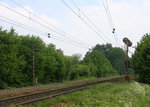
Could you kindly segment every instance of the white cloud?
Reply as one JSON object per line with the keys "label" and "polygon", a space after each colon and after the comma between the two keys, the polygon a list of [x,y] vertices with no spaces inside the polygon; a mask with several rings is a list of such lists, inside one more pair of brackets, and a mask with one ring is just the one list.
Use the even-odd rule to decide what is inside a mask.
{"label": "white cloud", "polygon": [[[136,45],[136,44],[141,38],[145,33],[150,33],[150,10],[150,1],[143,1],[143,3],[141,4],[136,5],[133,3],[128,2],[124,1],[125,2],[109,2],[110,6],[110,8],[114,22],[116,26],[116,29],[120,43],[123,45],[122,39],[125,37],[127,37],[132,41],[134,46]],[[115,41],[112,35],[108,25],[108,21],[106,17],[106,15],[103,8],[99,8],[99,10],[97,6],[90,6],[86,7],[81,7],[87,14],[98,27],[99,27],[100,24],[100,27],[109,38],[110,39],[112,39],[112,44],[116,46]],[[73,27],[77,29],[77,30],[71,32],[77,34],[76,32],[81,33],[84,41],[85,37],[87,41],[89,37],[89,39],[88,44],[90,40],[96,43],[104,43],[99,39],[97,38],[96,34],[93,33],[89,34],[90,31],[84,26],[86,25],[81,24],[81,20],[79,23],[74,15],[70,19],[71,26],[72,25],[76,27]],[[133,49],[131,49],[132,51],[133,53]],[[69,15],[71,16],[70,13]],[[71,28],[70,29],[71,31]],[[91,36],[92,35],[94,36]]]}
{"label": "white cloud", "polygon": [[[137,3],[135,4],[129,1],[118,1],[120,2],[110,1],[109,3],[112,16],[115,26],[116,24],[116,29],[118,36],[118,40],[120,41],[121,45],[124,45],[122,41],[123,37],[128,37],[133,43],[133,45],[137,45],[136,44],[141,38],[145,33],[150,33],[150,5],[150,1],[148,0],[142,0],[144,1],[140,4]],[[38,15],[59,28],[63,29],[66,33],[70,34],[79,39],[89,44],[94,45],[98,43],[105,43],[98,35],[91,30],[76,16],[70,11],[62,12],[65,13],[64,16],[63,21],[65,18],[65,22],[63,22],[60,18],[56,19],[43,14],[39,14],[34,11],[30,6],[23,6],[27,9],[33,13],[37,14]],[[106,14],[103,8],[104,7],[100,7],[93,5],[91,6],[85,6],[80,7],[89,17],[105,35],[105,36],[102,37],[108,41],[110,41],[107,39],[111,39],[111,43],[115,46],[116,46],[115,40],[111,32],[111,31]],[[38,25],[27,19],[12,12],[7,9],[0,6],[0,13],[2,16],[6,16],[21,23],[23,23],[29,26],[44,30],[45,32],[49,32],[49,30]],[[43,38],[45,42],[49,43],[51,42],[55,44],[57,48],[61,48],[63,49],[65,54],[70,55],[74,53],[82,53],[83,56],[88,50],[89,49],[82,49],[75,46],[70,45],[66,43],[60,42],[57,41],[52,39],[48,40],[47,38]],[[49,25],[45,23],[36,18],[32,15],[27,12],[25,12],[22,8],[18,7],[16,8],[12,8],[17,11],[22,13],[29,17],[30,17],[45,25]],[[34,33],[32,32],[28,32],[24,30],[21,30],[17,28],[19,33],[25,34],[30,33]],[[51,32],[50,32],[50,33],[60,37],[63,37],[60,35],[55,34],[57,33]],[[83,15],[80,16],[83,18],[87,21]],[[10,6],[4,3],[5,5],[10,7]],[[81,14],[78,10],[77,12]]]}

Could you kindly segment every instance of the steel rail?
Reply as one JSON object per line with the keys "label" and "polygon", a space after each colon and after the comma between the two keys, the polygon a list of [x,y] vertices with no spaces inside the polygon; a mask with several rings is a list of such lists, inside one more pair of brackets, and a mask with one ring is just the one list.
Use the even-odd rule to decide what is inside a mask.
{"label": "steel rail", "polygon": [[[0,99],[3,98],[8,95],[8,96],[12,94],[13,94],[14,97],[16,94],[23,93],[28,93],[39,90],[45,90],[50,88],[63,86],[68,85],[77,84],[81,83],[81,84],[86,82],[95,81],[103,79],[105,78],[99,78],[100,79],[92,79],[88,80],[90,79],[84,80],[72,81],[66,82],[56,83],[41,85],[31,86],[19,88],[9,89],[0,90]],[[116,77],[108,77],[104,79],[109,79],[114,78]]]}
{"label": "steel rail", "polygon": [[32,91],[38,89],[42,89],[52,87],[62,86],[68,84],[66,85],[77,83],[79,83],[91,81],[92,80],[80,80],[76,81],[72,81],[59,83],[55,83],[43,85],[31,86],[19,88],[9,89],[0,90],[0,95],[3,95],[12,93],[25,92]]}
{"label": "steel rail", "polygon": [[68,87],[63,88],[59,89],[55,89],[41,92],[34,93],[25,95],[21,95],[21,96],[14,97],[2,99],[0,101],[0,107],[8,107],[12,105],[17,105],[15,106],[21,105],[25,105],[32,104],[36,102],[45,100],[53,97],[60,96],[60,95],[70,93],[76,91],[82,90],[88,88],[90,86],[106,82],[115,82],[123,78],[121,77],[117,77],[119,78],[115,78],[107,80],[103,80],[89,83],[82,84]]}

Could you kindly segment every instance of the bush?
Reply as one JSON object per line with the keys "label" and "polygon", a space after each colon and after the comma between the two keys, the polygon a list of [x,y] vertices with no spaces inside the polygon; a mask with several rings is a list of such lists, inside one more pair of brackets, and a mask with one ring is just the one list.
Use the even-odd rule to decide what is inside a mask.
{"label": "bush", "polygon": [[132,66],[135,71],[135,73],[137,76],[139,81],[145,83],[149,83],[150,85],[150,34],[146,34],[138,44],[134,54],[132,57]]}
{"label": "bush", "polygon": [[88,66],[86,65],[77,64],[77,65],[72,66],[70,70],[69,77],[70,80],[77,79],[79,77],[88,77],[89,75]]}

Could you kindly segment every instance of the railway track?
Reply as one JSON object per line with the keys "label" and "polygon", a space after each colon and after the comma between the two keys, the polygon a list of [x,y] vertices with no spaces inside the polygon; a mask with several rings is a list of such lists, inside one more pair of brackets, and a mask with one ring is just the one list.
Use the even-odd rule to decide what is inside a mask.
{"label": "railway track", "polygon": [[117,77],[119,78],[115,78],[106,80],[96,81],[88,83],[86,83],[78,85],[67,87],[59,89],[55,89],[41,92],[34,93],[25,95],[17,96],[18,97],[13,97],[2,99],[0,101],[0,107],[10,107],[12,105],[17,105],[15,106],[21,105],[25,105],[32,104],[36,102],[45,100],[53,97],[60,96],[60,95],[70,93],[76,91],[82,90],[88,88],[90,86],[106,82],[115,82],[123,78],[121,77]]}
{"label": "railway track", "polygon": [[90,79],[84,80],[71,81],[67,82],[55,83],[43,85],[31,86],[19,88],[9,89],[0,90],[0,99],[2,99],[10,97],[19,96],[27,94],[35,93],[36,92],[40,92],[53,89],[65,87],[70,86],[82,84],[89,82],[96,81],[104,80],[108,79],[117,78],[115,77],[109,77],[105,78],[107,77],[103,78],[92,79],[88,80]]}
{"label": "railway track", "polygon": [[58,85],[58,87],[67,85],[71,84],[69,85],[74,84],[76,84],[84,82],[87,82],[91,80],[79,80],[77,81],[72,81],[60,83],[55,83],[44,85],[31,86],[19,88],[9,89],[0,90],[0,99],[3,98],[1,96],[3,96],[8,95],[14,93],[12,94],[17,93],[15,94],[19,93],[23,93],[23,92],[27,93],[33,91],[39,90],[43,90],[47,88],[57,87]]}

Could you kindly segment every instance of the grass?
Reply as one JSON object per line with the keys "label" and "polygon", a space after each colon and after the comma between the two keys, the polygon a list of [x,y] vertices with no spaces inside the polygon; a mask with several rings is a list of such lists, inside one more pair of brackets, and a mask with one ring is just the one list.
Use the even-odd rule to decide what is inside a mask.
{"label": "grass", "polygon": [[95,86],[85,90],[76,92],[69,94],[57,97],[48,101],[41,102],[37,103],[31,107],[150,107],[150,86],[145,84],[140,84],[137,82],[133,82],[129,83],[123,82],[125,83],[106,83]]}

